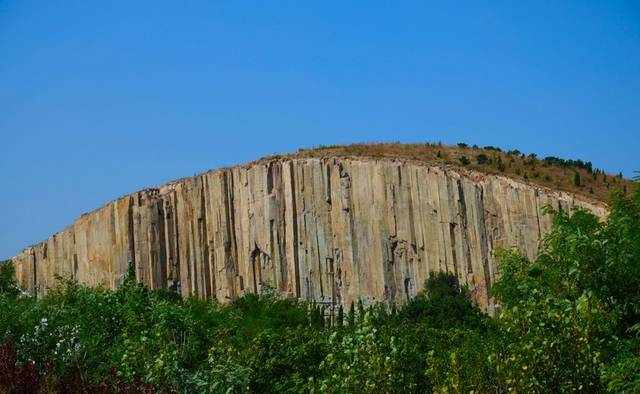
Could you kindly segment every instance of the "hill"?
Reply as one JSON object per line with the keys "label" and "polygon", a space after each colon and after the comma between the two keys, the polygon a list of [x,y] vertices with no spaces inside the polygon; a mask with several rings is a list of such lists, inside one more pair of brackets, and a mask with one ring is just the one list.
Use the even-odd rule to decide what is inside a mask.
{"label": "hill", "polygon": [[565,191],[577,194],[593,200],[608,201],[613,190],[621,190],[628,194],[632,189],[632,182],[618,174],[607,174],[603,170],[593,167],[591,162],[578,159],[565,159],[551,156],[547,157],[538,157],[535,153],[527,154],[517,150],[504,150],[498,147],[490,146],[482,147],[460,143],[454,146],[437,143],[411,144],[393,143],[370,143],[364,144],[321,146],[309,149],[300,149],[298,152],[284,157],[360,157],[394,159],[416,161],[431,165],[444,165],[464,168],[490,174],[499,174],[552,189]]}
{"label": "hill", "polygon": [[[323,303],[334,309],[356,303],[403,303],[420,292],[431,271],[453,272],[463,284],[469,286],[476,301],[490,312],[494,306],[489,291],[499,274],[493,251],[514,246],[531,259],[536,256],[542,236],[552,225],[544,207],[567,210],[582,208],[604,217],[608,208],[600,199],[608,183],[625,186],[629,183],[594,170],[590,163],[537,158],[489,147],[482,149],[464,146],[369,144],[303,150],[291,155],[275,156],[231,168],[219,169],[127,195],[79,218],[71,226],[14,257],[17,277],[24,290],[41,295],[56,285],[57,277],[70,277],[82,283],[116,288],[130,266],[134,266],[137,279],[152,289],[170,287],[184,296],[192,295],[227,302],[248,293],[259,293],[264,288],[272,288],[285,295]],[[581,182],[569,183],[577,174]]]}

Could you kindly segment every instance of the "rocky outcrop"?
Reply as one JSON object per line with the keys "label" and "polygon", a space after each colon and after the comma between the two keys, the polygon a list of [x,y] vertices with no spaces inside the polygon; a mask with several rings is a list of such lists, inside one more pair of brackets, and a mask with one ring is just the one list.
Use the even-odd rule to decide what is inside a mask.
{"label": "rocky outcrop", "polygon": [[553,191],[504,177],[399,160],[334,157],[330,158],[279,158],[210,172],[125,196],[81,217],[71,226],[14,257],[18,280],[25,290],[40,295],[54,285],[58,276],[71,277],[91,285],[118,286],[130,264],[134,265],[137,279],[152,288],[171,287],[185,295],[216,298],[223,302],[248,292],[259,292],[268,286],[288,296],[314,300],[331,305],[349,305],[358,299],[367,304],[380,301],[401,303],[416,294],[431,271],[451,271],[469,286],[478,302],[491,311],[492,305],[488,292],[499,271],[492,253],[499,247],[517,247],[530,258],[535,256],[541,236],[550,227],[551,218],[541,212],[545,205],[565,209],[581,206],[603,217],[607,211],[603,205],[584,201],[566,193]]}

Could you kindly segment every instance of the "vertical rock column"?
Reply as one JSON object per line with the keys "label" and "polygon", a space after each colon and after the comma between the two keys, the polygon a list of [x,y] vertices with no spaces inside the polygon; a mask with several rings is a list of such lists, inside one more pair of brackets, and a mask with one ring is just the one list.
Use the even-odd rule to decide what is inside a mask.
{"label": "vertical rock column", "polygon": [[260,292],[268,287],[288,296],[318,301],[330,305],[349,305],[359,300],[367,304],[376,302],[403,303],[418,293],[432,271],[451,271],[470,287],[478,303],[488,310],[494,308],[488,293],[499,272],[492,254],[499,247],[516,247],[530,258],[535,257],[541,237],[551,226],[551,219],[542,213],[544,205],[565,209],[581,206],[602,217],[606,215],[605,207],[577,200],[569,194],[551,191],[502,177],[402,161],[340,158],[309,159],[277,159],[210,172],[125,196],[77,219],[73,225],[14,257],[17,280],[26,291],[40,295],[56,284],[57,277],[69,277],[93,286],[98,285],[114,288],[121,282],[130,264],[134,266],[137,280],[152,288],[170,287],[184,295],[228,301],[248,292]]}

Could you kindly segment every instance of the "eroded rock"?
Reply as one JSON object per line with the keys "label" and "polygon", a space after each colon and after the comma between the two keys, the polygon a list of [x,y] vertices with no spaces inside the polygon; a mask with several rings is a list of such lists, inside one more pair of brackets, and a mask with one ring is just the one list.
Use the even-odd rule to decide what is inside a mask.
{"label": "eroded rock", "polygon": [[125,196],[79,218],[73,225],[14,257],[18,280],[23,288],[35,294],[42,294],[55,284],[56,276],[71,277],[90,285],[102,284],[113,289],[120,283],[130,263],[135,265],[136,278],[151,288],[170,287],[184,294],[227,301],[247,292],[258,292],[268,286],[288,296],[315,300],[326,304],[347,306],[360,299],[366,304],[379,301],[402,303],[419,291],[431,271],[453,271],[462,282],[469,285],[478,303],[490,311],[493,307],[488,292],[499,273],[492,252],[499,247],[516,247],[531,258],[535,256],[541,236],[550,228],[551,218],[541,213],[544,205],[566,209],[580,206],[602,216],[606,215],[606,206],[581,200],[570,194],[553,191],[503,177],[398,160],[355,158],[280,158],[269,161],[210,172]]}

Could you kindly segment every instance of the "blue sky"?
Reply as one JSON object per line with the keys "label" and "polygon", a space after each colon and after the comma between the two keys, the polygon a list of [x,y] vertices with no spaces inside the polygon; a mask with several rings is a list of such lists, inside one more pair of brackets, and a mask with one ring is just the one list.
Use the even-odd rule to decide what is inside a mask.
{"label": "blue sky", "polygon": [[0,257],[7,257],[71,223],[77,216],[125,193],[212,168],[247,161],[264,155],[323,144],[369,141],[440,141],[502,146],[545,155],[591,160],[597,167],[631,176],[640,166],[640,7],[638,1],[444,2],[367,2],[119,1],[63,1],[0,0],[0,205]]}

